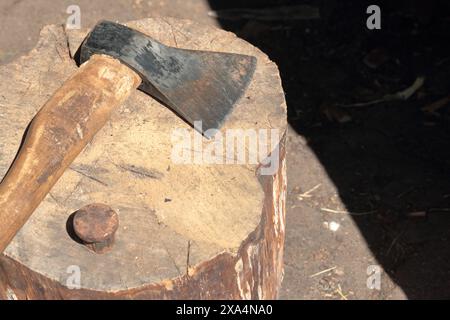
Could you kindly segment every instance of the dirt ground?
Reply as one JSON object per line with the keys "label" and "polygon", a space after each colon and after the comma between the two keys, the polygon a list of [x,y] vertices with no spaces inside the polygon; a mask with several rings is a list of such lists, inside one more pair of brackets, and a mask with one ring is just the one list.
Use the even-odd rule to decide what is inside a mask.
{"label": "dirt ground", "polygon": [[[450,298],[450,248],[448,244],[450,225],[450,125],[450,31],[450,7],[445,1],[381,1],[382,30],[366,29],[366,4],[362,1],[313,0],[309,1],[265,0],[236,1],[176,0],[148,1],[144,0],[98,1],[1,0],[0,8],[0,63],[6,63],[25,53],[35,45],[41,27],[48,23],[65,23],[67,5],[78,4],[81,8],[83,27],[90,27],[100,18],[123,21],[158,15],[188,18],[232,31],[265,51],[279,66],[287,99],[290,127],[288,139],[288,188],[287,233],[285,257],[285,275],[280,299],[399,299]],[[320,9],[318,18],[310,8],[301,7],[299,15],[276,13],[280,5],[296,6],[301,4]],[[381,268],[380,289],[368,289],[368,273]],[[242,7],[257,9],[272,7],[267,11],[252,11],[250,16],[221,10]],[[408,88],[415,89],[407,99],[395,100],[394,94]],[[211,18],[207,12],[212,9],[219,11],[219,19]]]}

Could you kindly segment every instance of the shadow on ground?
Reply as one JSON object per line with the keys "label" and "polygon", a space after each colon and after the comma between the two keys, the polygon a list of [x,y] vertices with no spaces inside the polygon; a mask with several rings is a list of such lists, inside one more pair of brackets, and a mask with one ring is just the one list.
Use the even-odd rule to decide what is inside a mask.
{"label": "shadow on ground", "polygon": [[[379,2],[382,12],[382,30],[369,31],[366,27],[366,4],[361,1],[295,1],[279,0],[221,1],[209,0],[212,9],[220,12],[218,18],[223,28],[234,32],[267,53],[279,66],[287,99],[289,123],[294,130],[305,138],[338,190],[339,195],[378,262],[409,299],[450,298],[450,138],[450,99],[445,100],[450,94],[450,7],[447,1],[391,1]],[[296,19],[291,16],[277,16],[276,9],[283,5],[295,5],[305,4],[320,8],[320,18]],[[376,100],[409,87],[422,75],[426,81],[411,97],[403,101],[393,101],[348,107],[352,104]],[[220,11],[231,8],[273,8],[265,12],[240,12]],[[429,108],[428,112],[421,109],[425,106]]]}

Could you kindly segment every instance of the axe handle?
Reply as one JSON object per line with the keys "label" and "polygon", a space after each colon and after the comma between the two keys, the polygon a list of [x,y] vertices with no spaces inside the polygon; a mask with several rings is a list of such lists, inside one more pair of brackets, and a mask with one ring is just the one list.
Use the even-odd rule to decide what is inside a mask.
{"label": "axe handle", "polygon": [[113,58],[101,55],[94,55],[89,61],[82,65],[72,77],[65,82],[62,86],[39,111],[30,123],[21,147],[12,165],[0,185],[0,255],[16,234],[25,223],[66,169],[100,129],[104,126],[113,111],[137,88],[141,80],[139,76],[133,71]]}

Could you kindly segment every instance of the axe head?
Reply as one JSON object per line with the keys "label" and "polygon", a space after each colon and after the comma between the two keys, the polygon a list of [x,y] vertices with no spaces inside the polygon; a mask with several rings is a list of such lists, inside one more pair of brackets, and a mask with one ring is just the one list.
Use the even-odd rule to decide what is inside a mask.
{"label": "axe head", "polygon": [[107,21],[102,21],[96,25],[84,41],[80,49],[80,64],[86,61],[94,54],[103,54],[111,56],[121,61],[140,75],[142,79],[140,89],[159,100],[170,108],[191,125],[196,121],[202,121],[202,128],[196,127],[209,139],[211,135],[207,130],[220,128],[224,121],[246,89],[253,75],[256,65],[256,57],[238,54],[181,49],[164,45],[148,36],[140,32],[119,24]]}

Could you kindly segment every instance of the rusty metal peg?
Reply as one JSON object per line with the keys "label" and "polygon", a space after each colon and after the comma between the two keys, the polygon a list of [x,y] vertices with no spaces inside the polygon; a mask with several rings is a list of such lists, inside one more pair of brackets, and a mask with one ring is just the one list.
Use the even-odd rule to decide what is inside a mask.
{"label": "rusty metal peg", "polygon": [[73,228],[75,233],[87,248],[99,254],[105,253],[111,250],[114,243],[115,235],[119,225],[119,221],[117,213],[108,206],[104,204],[94,203],[83,207],[74,213]]}

